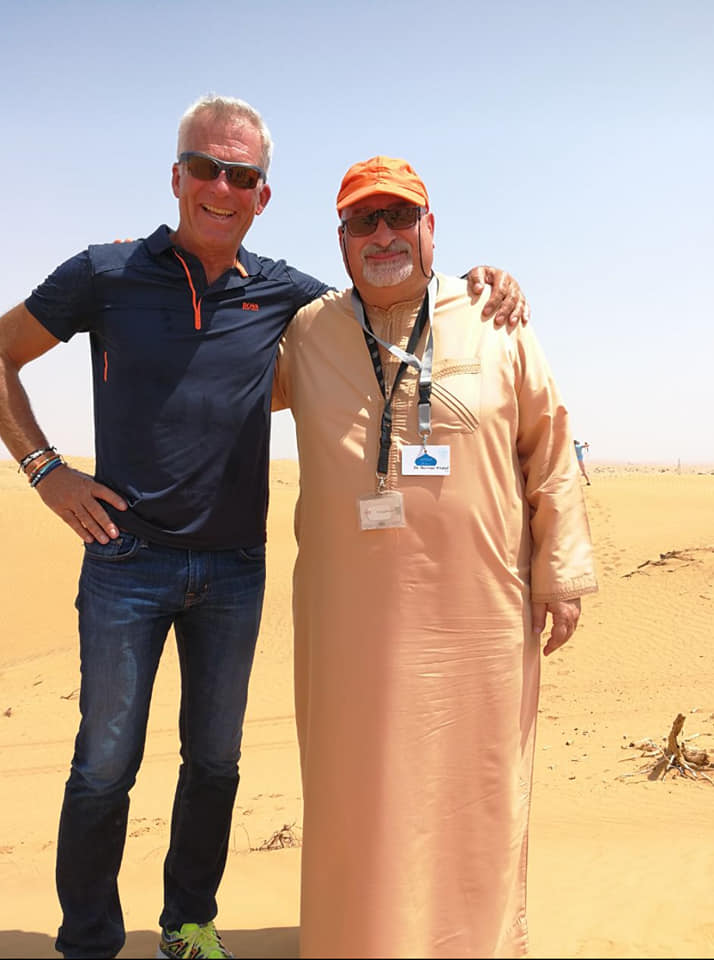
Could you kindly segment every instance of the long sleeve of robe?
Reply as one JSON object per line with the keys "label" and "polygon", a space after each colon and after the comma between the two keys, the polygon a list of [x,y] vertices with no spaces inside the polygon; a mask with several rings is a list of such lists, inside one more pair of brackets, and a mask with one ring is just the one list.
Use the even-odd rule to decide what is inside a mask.
{"label": "long sleeve of robe", "polygon": [[[540,663],[540,644],[531,629],[531,602],[574,598],[597,590],[588,523],[567,412],[530,324],[508,333],[481,318],[481,304],[471,304],[463,281],[440,276],[434,320],[434,358],[430,444],[450,446],[449,476],[404,476],[401,472],[401,446],[420,443],[417,425],[417,373],[410,368],[394,393],[392,442],[386,488],[403,494],[405,526],[361,531],[357,503],[361,495],[375,493],[380,422],[384,404],[363,334],[354,316],[349,293],[330,293],[299,311],[284,337],[276,370],[273,405],[291,407],[296,422],[301,485],[294,519],[298,553],[294,575],[295,691],[304,798],[300,942],[302,957],[518,957],[527,951],[526,892],[528,829]],[[405,349],[419,303],[367,311],[375,334]],[[380,347],[388,391],[400,362]]]}

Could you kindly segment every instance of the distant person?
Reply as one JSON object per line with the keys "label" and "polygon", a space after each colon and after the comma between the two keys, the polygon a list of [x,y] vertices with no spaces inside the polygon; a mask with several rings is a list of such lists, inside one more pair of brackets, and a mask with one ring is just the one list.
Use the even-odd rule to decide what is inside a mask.
{"label": "distant person", "polygon": [[486,323],[462,280],[433,272],[434,221],[425,184],[405,160],[379,156],[352,166],[344,176],[337,198],[339,243],[353,288],[323,296],[298,312],[283,338],[276,373],[274,406],[291,408],[296,422],[301,482],[294,520],[298,549],[294,575],[295,695],[303,786],[303,827],[300,953],[304,958],[515,957],[527,950],[526,891],[528,832],[540,665],[539,637],[549,612],[553,625],[543,651],[548,656],[569,640],[580,618],[580,597],[597,589],[587,517],[575,467],[567,412],[530,325],[506,335]]}
{"label": "distant person", "polygon": [[581,473],[584,477],[586,479],[587,485],[590,485],[590,480],[585,467],[584,458],[585,451],[589,449],[589,442],[579,442],[578,440],[574,440],[574,444],[577,460]]}
{"label": "distant person", "polygon": [[[160,951],[164,957],[230,957],[215,928],[216,893],[224,871],[237,786],[243,719],[264,593],[271,387],[279,339],[298,308],[329,290],[326,284],[285,264],[255,255],[241,245],[256,215],[263,213],[272,193],[267,181],[273,141],[259,114],[242,100],[207,96],[188,109],[181,120],[171,182],[180,215],[176,230],[162,224],[146,240],[93,246],[64,263],[24,301],[0,318],[0,435],[37,494],[86,544],[77,599],[81,662],[80,723],[60,818],[56,875],[62,918],[55,948],[67,958],[114,958],[126,940],[117,882],[126,837],[129,799],[142,759],[154,679],[169,629],[174,628],[181,671],[179,714],[181,758],[165,865]],[[96,472],[93,478],[68,466],[37,423],[19,375],[26,364],[78,333],[89,332],[93,374]],[[496,318],[518,320],[526,307],[517,284],[500,271],[480,267],[471,272],[476,283],[491,282]]]}

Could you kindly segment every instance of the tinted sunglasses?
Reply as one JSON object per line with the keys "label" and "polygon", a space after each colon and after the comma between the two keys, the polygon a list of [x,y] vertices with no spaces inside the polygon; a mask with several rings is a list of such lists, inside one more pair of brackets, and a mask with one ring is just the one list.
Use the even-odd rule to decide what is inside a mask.
{"label": "tinted sunglasses", "polygon": [[366,214],[359,214],[342,220],[342,225],[352,237],[362,237],[367,236],[375,232],[381,217],[391,230],[404,230],[413,227],[421,217],[424,210],[421,206],[407,205],[385,209],[378,209]]}
{"label": "tinted sunglasses", "polygon": [[255,188],[261,179],[265,181],[267,178],[264,170],[256,165],[239,162],[225,162],[202,152],[188,151],[180,154],[178,159],[179,163],[185,162],[190,175],[202,181],[208,181],[217,179],[223,170],[226,174],[226,178],[231,185],[238,188],[247,189]]}

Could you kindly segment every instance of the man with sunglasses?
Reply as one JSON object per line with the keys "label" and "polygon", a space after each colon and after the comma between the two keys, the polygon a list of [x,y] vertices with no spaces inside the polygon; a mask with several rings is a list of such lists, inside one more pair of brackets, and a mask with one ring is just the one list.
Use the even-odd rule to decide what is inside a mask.
{"label": "man with sunglasses", "polygon": [[[182,675],[180,714],[181,758],[164,877],[161,952],[165,957],[230,957],[215,929],[216,893],[224,870],[237,785],[242,726],[264,592],[271,383],[279,339],[294,312],[330,288],[287,264],[250,253],[242,244],[255,216],[262,214],[272,194],[267,179],[273,143],[260,115],[244,101],[207,96],[188,109],[181,120],[171,185],[180,210],[177,229],[161,226],[145,240],[91,247],[62,264],[27,300],[0,318],[0,436],[43,501],[67,523],[86,545],[77,598],[82,675],[80,699],[81,720],[60,819],[56,878],[63,917],[55,948],[66,957],[114,957],[126,940],[117,882],[126,837],[129,797],[142,759],[153,683],[167,633],[174,627]],[[20,380],[22,366],[79,332],[89,332],[93,375],[96,463],[94,478],[69,467],[37,423]],[[524,307],[518,284],[501,273],[477,267],[475,281],[493,280],[494,307],[517,321]]]}
{"label": "man with sunglasses", "polygon": [[578,624],[581,596],[597,590],[589,532],[565,408],[530,326],[504,334],[483,321],[482,302],[471,302],[465,281],[433,272],[434,219],[425,185],[408,162],[380,155],[348,169],[338,192],[339,240],[352,289],[322,297],[297,313],[282,340],[274,384],[274,406],[293,409],[301,474],[295,526],[298,549],[294,578],[295,696],[303,782],[303,825],[300,954],[305,957],[509,957],[527,952],[525,888],[531,778],[538,693],[540,635],[549,612],[553,624],[543,651],[548,656],[568,640]]}

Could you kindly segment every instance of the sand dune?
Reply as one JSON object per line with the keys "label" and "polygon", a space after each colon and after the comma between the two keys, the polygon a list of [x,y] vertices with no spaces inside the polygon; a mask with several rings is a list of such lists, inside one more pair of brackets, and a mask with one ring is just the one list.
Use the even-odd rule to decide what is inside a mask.
{"label": "sand dune", "polygon": [[[714,750],[714,668],[710,650],[714,601],[714,471],[711,466],[681,469],[590,462],[592,486],[585,489],[599,567],[600,593],[584,600],[581,624],[571,643],[544,662],[531,835],[529,909],[532,957],[713,957],[714,784],[703,778],[627,776],[653,762],[631,745],[650,738],[662,746],[677,713],[686,715],[682,733],[691,748]],[[82,548],[75,535],[47,510],[10,462],[0,462],[0,541],[2,545],[2,621],[0,731],[3,776],[2,829],[0,836],[0,957],[51,957],[59,915],[53,880],[57,819],[77,722],[78,663],[74,595]],[[267,596],[248,708],[242,765],[229,862],[219,898],[219,926],[229,947],[240,957],[295,957],[297,952],[298,885],[301,797],[292,705],[290,583],[293,558],[292,511],[297,489],[297,467],[290,461],[272,463]],[[170,637],[154,695],[145,761],[132,796],[129,835],[120,882],[129,936],[121,957],[154,956],[161,899],[161,872],[177,766],[177,663]],[[87,468],[91,462],[70,458],[75,466]]]}

